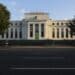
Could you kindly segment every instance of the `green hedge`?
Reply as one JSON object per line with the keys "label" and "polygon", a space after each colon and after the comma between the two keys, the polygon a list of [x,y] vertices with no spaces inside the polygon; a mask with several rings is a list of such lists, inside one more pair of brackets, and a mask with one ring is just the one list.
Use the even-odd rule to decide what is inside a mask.
{"label": "green hedge", "polygon": [[[8,45],[35,45],[33,46],[38,45],[70,45],[75,46],[75,40],[8,40]],[[0,45],[5,45],[7,41],[3,40],[1,40],[0,43]]]}

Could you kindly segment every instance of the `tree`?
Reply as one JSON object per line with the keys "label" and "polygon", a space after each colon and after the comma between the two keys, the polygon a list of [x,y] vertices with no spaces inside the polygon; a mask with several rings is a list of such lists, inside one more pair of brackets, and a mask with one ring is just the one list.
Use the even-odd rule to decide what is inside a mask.
{"label": "tree", "polygon": [[70,28],[70,32],[72,36],[75,35],[75,18],[73,19],[68,21],[68,27]]}
{"label": "tree", "polygon": [[7,9],[6,6],[5,6],[2,4],[0,4],[0,34],[4,33],[5,31],[8,27],[10,22],[9,21],[10,17],[10,13]]}

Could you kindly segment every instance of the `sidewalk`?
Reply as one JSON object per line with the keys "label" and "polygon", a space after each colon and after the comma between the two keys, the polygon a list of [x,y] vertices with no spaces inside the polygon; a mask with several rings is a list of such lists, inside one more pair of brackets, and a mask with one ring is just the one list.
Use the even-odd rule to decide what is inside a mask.
{"label": "sidewalk", "polygon": [[8,48],[75,48],[75,46],[5,46]]}

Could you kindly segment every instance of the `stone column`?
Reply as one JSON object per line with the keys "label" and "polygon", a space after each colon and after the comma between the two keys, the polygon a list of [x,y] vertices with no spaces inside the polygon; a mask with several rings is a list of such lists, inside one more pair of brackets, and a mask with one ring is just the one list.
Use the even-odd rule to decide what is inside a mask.
{"label": "stone column", "polygon": [[64,28],[64,39],[66,39],[66,28]]}
{"label": "stone column", "polygon": [[20,34],[20,28],[17,28],[17,39],[20,39],[20,36],[19,38]]}
{"label": "stone column", "polygon": [[11,28],[8,28],[8,39],[12,38],[11,37]]}
{"label": "stone column", "polygon": [[13,39],[15,39],[15,28],[13,28]]}
{"label": "stone column", "polygon": [[57,38],[57,28],[58,27],[54,28],[55,38],[56,40]]}

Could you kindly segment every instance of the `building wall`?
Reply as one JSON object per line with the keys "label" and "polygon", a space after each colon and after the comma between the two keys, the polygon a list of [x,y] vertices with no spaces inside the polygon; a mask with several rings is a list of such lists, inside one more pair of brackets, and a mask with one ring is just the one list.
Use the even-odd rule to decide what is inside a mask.
{"label": "building wall", "polygon": [[[11,21],[11,22],[8,29],[7,29],[3,35],[0,35],[0,40],[35,40],[35,25],[38,24],[39,26],[39,39],[37,40],[48,40],[46,39],[53,40],[74,40],[75,38],[75,36],[71,37],[70,30],[71,29],[67,27],[67,24],[68,20],[53,20],[49,19],[49,17],[47,13],[46,14],[44,13],[30,13],[26,14],[25,20],[24,18],[22,21]],[[30,37],[30,24],[33,24],[33,37]],[[41,37],[41,33],[42,35],[41,30],[41,24],[44,24],[44,37]],[[13,34],[11,38],[11,32]],[[15,34],[17,30],[17,34],[15,35]],[[8,38],[7,35],[7,31],[8,33]],[[53,36],[54,33],[54,38]],[[35,17],[37,18],[34,18]],[[17,35],[17,38],[16,36]]]}

